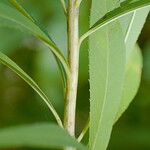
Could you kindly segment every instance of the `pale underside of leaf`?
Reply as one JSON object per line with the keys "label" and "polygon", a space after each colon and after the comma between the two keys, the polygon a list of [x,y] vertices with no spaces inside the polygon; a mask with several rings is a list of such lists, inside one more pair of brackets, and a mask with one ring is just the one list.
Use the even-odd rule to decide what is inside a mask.
{"label": "pale underside of leaf", "polygon": [[137,11],[134,11],[132,15],[131,20],[129,24],[129,26],[126,32],[125,38],[125,42],[126,44],[129,37],[130,31],[131,33],[132,25],[133,25],[136,14]]}
{"label": "pale underside of leaf", "polygon": [[[117,48],[115,45],[119,41],[117,40],[111,42],[115,42],[115,44],[109,43],[111,39],[107,39],[107,45],[111,45],[105,49],[101,47],[98,48],[101,49],[101,53],[95,54],[100,56],[97,60],[96,56],[92,58],[92,52],[91,53],[90,75],[90,79],[91,107],[91,111],[90,115],[91,119],[90,125],[91,131],[90,130],[91,136],[91,142],[90,140],[91,148],[93,150],[97,150],[98,148],[105,149],[106,149],[110,136],[110,135],[114,121],[115,115],[117,112],[120,103],[120,99],[122,90],[121,91],[122,83],[124,75],[125,51],[122,46],[124,42],[120,42],[121,46],[120,44]],[[92,59],[96,59],[98,64],[94,64]],[[112,33],[116,34],[120,39],[121,35],[119,37],[119,30],[118,32]],[[90,50],[91,51],[93,50],[93,54],[97,50],[95,49],[91,49],[91,45]],[[103,56],[106,50],[108,51],[107,52],[106,56]],[[104,37],[104,34],[98,34],[102,36]],[[120,28],[116,24],[116,28]],[[114,47],[115,48],[111,49],[113,45]],[[118,38],[114,37],[112,37],[116,39]],[[101,40],[103,39],[98,39]]]}
{"label": "pale underside of leaf", "polygon": [[[90,38],[90,52],[89,56],[90,62],[89,64],[90,68],[90,140],[89,145],[91,150],[99,150],[97,149],[106,150],[110,137],[111,132],[114,122],[115,116],[119,107],[122,90],[124,76],[125,68],[125,47],[124,43],[123,36],[120,24],[117,21],[112,24],[107,26],[93,34]],[[109,1],[109,3],[104,1],[99,2],[94,0],[92,1],[91,16],[91,24],[94,23],[108,11],[111,9],[113,9],[108,6],[114,7],[114,1]],[[101,12],[95,12],[95,10]]]}
{"label": "pale underside of leaf", "polygon": [[84,34],[80,37],[80,44],[89,36],[101,28],[108,25],[109,24],[120,18],[121,18],[134,12],[135,11],[137,11],[143,9],[149,9],[150,7],[150,1],[148,0],[139,0],[135,2],[134,2],[129,5],[122,6],[115,9],[105,14],[104,15],[101,19],[99,19],[96,23],[92,24],[92,26],[89,30],[89,31]]}
{"label": "pale underside of leaf", "polygon": [[78,149],[81,150],[87,150],[87,148],[81,144],[79,143],[72,137],[63,129],[54,124],[46,123],[38,123],[40,124],[25,125],[16,127],[12,127],[1,129],[0,130],[0,148],[12,148],[21,147],[40,148],[63,148],[67,146],[73,147]]}
{"label": "pale underside of leaf", "polygon": [[[142,9],[138,11],[134,11],[134,13],[127,15],[126,16],[119,19],[120,22],[123,30],[124,36],[125,39],[124,39],[126,46],[126,73],[124,82],[122,98],[121,99],[121,103],[117,114],[115,119],[114,124],[120,118],[123,113],[128,107],[131,102],[134,98],[138,90],[138,88],[140,84],[141,75],[142,67],[142,57],[140,51],[140,50],[137,45],[133,48],[133,45],[135,45],[135,43],[140,33],[145,21],[147,16],[149,12],[149,9]],[[83,130],[83,131],[79,137],[79,140],[80,142],[88,130],[89,126],[89,121],[88,121]]]}
{"label": "pale underside of leaf", "polygon": [[52,105],[50,101],[46,95],[44,93],[30,76],[25,73],[19,66],[4,54],[0,52],[0,62],[11,69],[11,70],[17,74],[27,83],[32,87],[43,100],[49,108],[55,117],[58,123],[61,127],[63,126],[61,120],[58,115],[56,111]]}
{"label": "pale underside of leaf", "polygon": [[[140,49],[137,44],[134,49],[132,51],[129,58],[127,63],[126,64],[126,70],[124,82],[122,95],[120,105],[117,114],[115,118],[114,123],[115,124],[121,116],[126,110],[132,101],[136,94],[138,90],[138,88],[140,84],[141,79],[142,65],[142,57]],[[84,129],[83,130],[83,131],[78,138],[78,141],[81,141],[85,135],[89,128],[89,120],[88,120]]]}
{"label": "pale underside of leaf", "polygon": [[128,107],[131,102],[134,98],[138,90],[138,88],[140,84],[141,75],[142,67],[142,56],[140,52],[140,50],[138,46],[134,46],[142,29],[145,22],[147,16],[149,12],[149,9],[141,9],[143,10],[134,11],[134,13],[130,15],[124,17],[120,19],[120,22],[122,26],[124,33],[125,37],[126,51],[126,64],[127,62],[126,69],[126,74],[124,82],[124,87],[121,102],[120,107],[115,121],[115,123],[118,119]]}
{"label": "pale underside of leaf", "polygon": [[[133,14],[132,15],[132,16],[128,29],[126,33],[125,39],[126,47],[126,56],[128,60],[131,52],[132,53],[133,48],[134,50],[135,44],[136,43],[139,36],[139,34],[140,34],[145,22],[149,12],[149,8],[145,8],[147,9],[143,9],[136,11],[135,10]],[[126,27],[124,26],[123,26],[124,28]],[[129,17],[130,19],[130,16]]]}
{"label": "pale underside of leaf", "polygon": [[138,90],[140,83],[141,79],[142,65],[142,56],[140,50],[140,49],[137,44],[134,49],[132,51],[128,60],[128,62],[126,66],[126,71],[124,83],[123,87],[123,91],[121,101],[120,106],[115,119],[115,122],[120,118],[123,113],[128,107],[134,98]]}

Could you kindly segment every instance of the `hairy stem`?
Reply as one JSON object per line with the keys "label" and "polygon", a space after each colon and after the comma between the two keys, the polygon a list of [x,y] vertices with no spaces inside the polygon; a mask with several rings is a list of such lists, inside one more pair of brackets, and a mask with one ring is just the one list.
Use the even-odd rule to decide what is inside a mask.
{"label": "hairy stem", "polygon": [[[77,90],[78,80],[78,76],[79,58],[79,42],[78,27],[78,23],[79,9],[75,4],[75,0],[69,0],[68,7],[68,55],[70,70],[70,76],[67,77],[67,83],[66,98],[65,107],[64,126],[67,131],[68,131],[71,136],[75,136],[75,122],[76,106]],[[72,148],[66,148],[66,150],[72,150]]]}

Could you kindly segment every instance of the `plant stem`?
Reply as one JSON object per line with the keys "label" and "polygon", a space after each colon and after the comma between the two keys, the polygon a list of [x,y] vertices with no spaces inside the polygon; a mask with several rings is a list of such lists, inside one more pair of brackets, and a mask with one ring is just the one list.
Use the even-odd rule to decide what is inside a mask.
{"label": "plant stem", "polygon": [[[64,126],[67,131],[68,131],[71,136],[75,136],[75,122],[76,104],[77,93],[78,77],[79,58],[79,40],[78,29],[78,25],[79,7],[78,9],[75,5],[75,0],[69,0],[68,7],[68,32],[68,55],[70,70],[70,76],[67,77],[67,83],[66,98],[65,107]],[[66,150],[72,150],[72,148],[66,148]]]}

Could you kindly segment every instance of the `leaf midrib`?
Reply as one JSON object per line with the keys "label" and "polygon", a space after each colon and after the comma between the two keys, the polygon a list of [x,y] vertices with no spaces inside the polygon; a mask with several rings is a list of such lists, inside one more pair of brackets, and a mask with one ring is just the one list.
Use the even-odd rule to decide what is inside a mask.
{"label": "leaf midrib", "polygon": [[[109,49],[110,49],[109,42],[109,34],[108,36],[109,32],[108,33],[109,30],[107,26],[106,36],[107,34],[107,44],[108,42],[107,47],[108,51],[107,52],[107,57],[108,55],[107,60],[107,68],[106,75],[105,88],[105,92],[103,100],[104,99],[102,106],[102,109],[100,117],[99,116],[100,120],[98,122],[98,127],[97,131],[100,131],[99,130],[101,126],[100,125],[102,121],[102,118],[106,102],[107,95],[108,91],[107,93],[108,89],[108,85],[109,81],[108,83],[109,77],[109,60],[110,56]],[[98,132],[97,133],[97,135],[96,133],[94,140],[95,138],[94,143],[92,147],[92,150],[94,150],[98,136]]]}
{"label": "leaf midrib", "polygon": [[136,13],[136,11],[134,11],[132,15],[132,19],[131,20],[128,28],[126,33],[125,40],[125,45],[127,41],[131,30],[132,28],[133,22],[134,24],[134,20]]}

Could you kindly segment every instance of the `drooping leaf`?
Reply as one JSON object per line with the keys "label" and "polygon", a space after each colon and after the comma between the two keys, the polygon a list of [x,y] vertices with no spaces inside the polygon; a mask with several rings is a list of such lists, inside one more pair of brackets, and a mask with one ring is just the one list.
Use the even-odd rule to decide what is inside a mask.
{"label": "drooping leaf", "polygon": [[63,129],[54,124],[44,123],[38,123],[40,124],[24,125],[16,127],[12,127],[1,129],[0,130],[0,148],[9,148],[22,147],[41,148],[62,148],[68,146],[74,147],[79,149],[80,150],[87,150],[87,148],[81,144],[79,143],[73,138]]}
{"label": "drooping leaf", "polygon": [[[120,104],[123,84],[124,77],[125,71],[125,47],[122,30],[120,25],[117,20],[114,23],[104,27],[90,36],[90,49],[89,56],[90,64],[89,62],[90,71],[89,69],[90,75],[90,140],[89,145],[91,150],[99,150],[97,149],[106,150],[110,137],[111,132],[114,122],[115,117]],[[110,1],[104,0],[92,0],[91,15],[91,25],[95,24],[102,16],[108,12],[114,8],[112,7],[118,7],[117,1],[111,0]]]}
{"label": "drooping leaf", "polygon": [[128,107],[131,102],[135,96],[137,92],[138,88],[140,84],[142,68],[142,56],[139,48],[136,44],[136,46],[130,55],[129,60],[126,66],[126,73],[124,82],[123,91],[123,92],[120,105],[115,121],[116,122],[122,114]]}
{"label": "drooping leaf", "polygon": [[[9,0],[10,3],[20,12],[26,17],[30,19],[32,22],[36,22],[35,21],[27,11],[19,4],[17,0]],[[62,64],[58,58],[53,51],[53,55],[55,59],[61,74],[63,85],[65,89],[66,87],[66,76],[65,71]]]}
{"label": "drooping leaf", "polygon": [[32,87],[43,100],[49,108],[55,117],[59,125],[62,126],[61,120],[60,119],[56,111],[52,105],[50,101],[46,95],[44,93],[30,76],[25,73],[19,66],[4,54],[0,52],[0,62],[11,69],[11,70],[17,74],[27,83]]}
{"label": "drooping leaf", "polygon": [[[38,26],[28,18],[16,10],[2,3],[0,3],[0,19],[3,19],[2,25],[5,26],[9,27],[18,28],[22,30],[25,30],[29,32],[43,41],[52,51],[58,58],[61,62],[67,73],[69,72],[68,67],[68,65],[63,55],[59,49],[56,45],[49,37],[46,33],[42,31],[40,27]],[[1,21],[0,24],[1,26]]]}
{"label": "drooping leaf", "polygon": [[148,0],[137,0],[137,1],[130,4],[123,5],[120,7],[116,7],[118,8],[114,9],[111,11],[105,14],[102,15],[104,16],[100,18],[102,19],[98,19],[97,22],[95,22],[89,30],[88,32],[81,36],[80,41],[80,45],[83,41],[83,40],[101,28],[122,17],[127,15],[135,11],[137,11],[145,8],[149,8],[150,6],[150,1]]}

